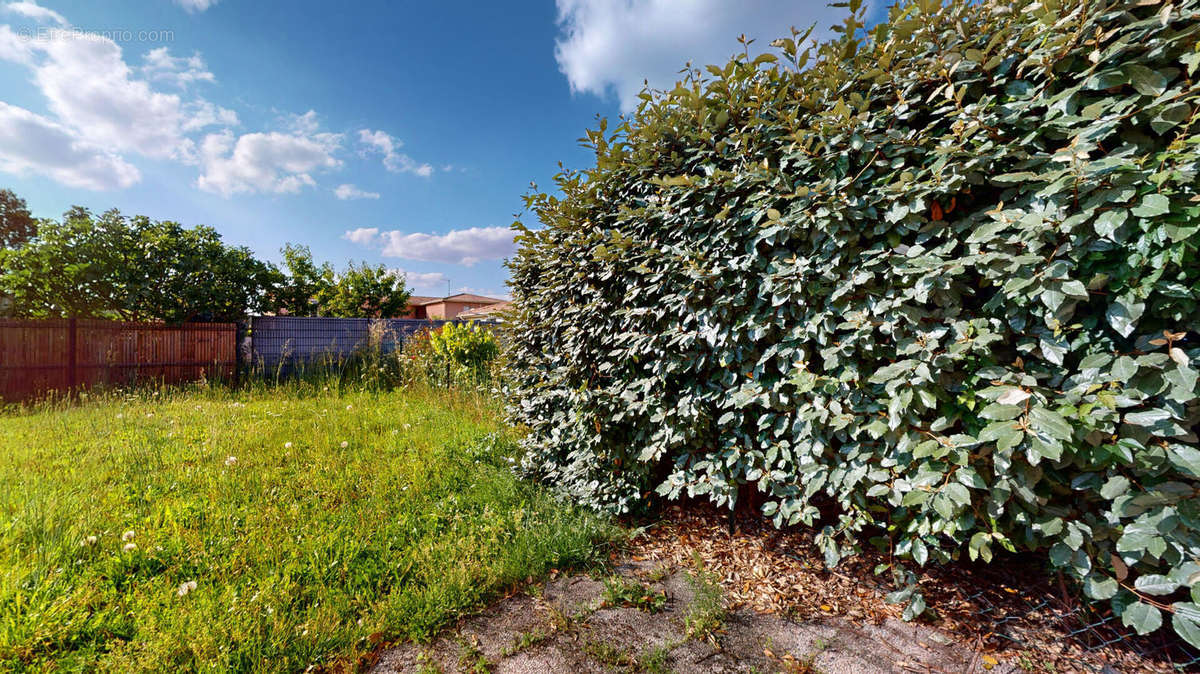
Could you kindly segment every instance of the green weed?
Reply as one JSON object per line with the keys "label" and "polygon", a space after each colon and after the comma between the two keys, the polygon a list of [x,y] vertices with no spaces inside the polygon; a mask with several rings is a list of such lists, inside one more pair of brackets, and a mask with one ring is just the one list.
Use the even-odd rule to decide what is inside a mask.
{"label": "green weed", "polygon": [[724,625],[727,615],[727,611],[724,605],[723,591],[715,574],[707,570],[697,557],[695,570],[687,574],[687,581],[694,595],[685,615],[685,629],[688,636],[692,638],[715,639],[715,635]]}
{"label": "green weed", "polygon": [[603,598],[605,605],[631,607],[653,613],[663,610],[667,602],[666,592],[661,591],[655,592],[638,582],[618,575],[614,575],[604,579],[604,591]]}

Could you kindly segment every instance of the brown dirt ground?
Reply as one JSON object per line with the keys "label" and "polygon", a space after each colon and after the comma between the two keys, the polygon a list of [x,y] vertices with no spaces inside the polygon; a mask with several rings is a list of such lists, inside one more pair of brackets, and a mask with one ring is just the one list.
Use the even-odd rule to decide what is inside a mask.
{"label": "brown dirt ground", "polygon": [[[621,557],[614,559],[615,574],[643,585],[648,596],[665,595],[661,610],[652,612],[606,602],[602,576],[566,576],[530,585],[460,623],[428,644],[406,644],[381,652],[371,671],[375,674],[402,672],[738,672],[989,672],[1164,672],[1191,657],[1169,642],[1135,638],[1109,624],[1087,627],[1105,616],[1091,613],[1073,600],[1065,585],[1047,580],[1046,570],[1033,559],[1016,557],[989,565],[956,565],[923,571],[919,580],[936,617],[921,624],[900,622],[901,607],[885,604],[886,578],[872,573],[882,556],[865,553],[828,572],[805,529],[778,530],[752,516],[738,520],[732,532],[727,518],[708,508],[669,509],[663,520],[640,533]],[[690,636],[684,624],[696,601],[692,578],[701,567],[719,583],[727,615],[716,633]]]}

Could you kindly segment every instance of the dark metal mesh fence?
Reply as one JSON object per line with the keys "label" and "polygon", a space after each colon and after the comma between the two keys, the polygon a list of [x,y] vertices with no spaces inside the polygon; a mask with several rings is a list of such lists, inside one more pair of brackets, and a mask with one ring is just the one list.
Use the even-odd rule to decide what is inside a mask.
{"label": "dark metal mesh fence", "polygon": [[406,319],[333,318],[326,317],[256,317],[251,320],[250,339],[251,364],[270,372],[286,375],[305,364],[328,360],[344,359],[371,344],[373,337],[381,350],[386,353],[400,348],[408,336],[420,330],[437,328],[449,321]]}
{"label": "dark metal mesh fence", "polygon": [[1030,663],[1042,670],[1047,663],[1065,660],[1074,662],[1081,671],[1110,672],[1150,670],[1200,671],[1200,652],[1172,633],[1168,627],[1146,636],[1139,636],[1108,611],[1084,604],[1068,605],[1059,599],[1042,596],[1026,596],[1017,601],[995,602],[986,590],[968,596],[967,601],[978,607],[978,618],[990,628],[989,639],[1004,651],[1024,651],[1038,659]]}

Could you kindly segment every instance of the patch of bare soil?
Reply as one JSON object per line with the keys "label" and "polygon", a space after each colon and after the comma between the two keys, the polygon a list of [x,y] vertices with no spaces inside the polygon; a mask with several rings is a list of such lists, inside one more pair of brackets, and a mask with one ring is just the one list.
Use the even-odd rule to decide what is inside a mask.
{"label": "patch of bare soil", "polygon": [[610,575],[558,577],[543,585],[532,585],[465,620],[429,644],[406,644],[381,652],[371,671],[377,674],[400,672],[815,672],[1091,672],[1184,671],[1193,655],[1162,635],[1158,640],[1133,637],[1111,618],[1080,606],[1063,582],[1053,582],[1035,559],[1015,557],[1000,563],[932,568],[921,573],[921,585],[937,618],[917,624],[899,621],[901,608],[882,601],[890,587],[872,572],[884,557],[867,553],[832,571],[826,570],[806,529],[778,530],[754,516],[733,522],[713,509],[692,507],[669,509],[663,520],[637,535]]}
{"label": "patch of bare soil", "polygon": [[[585,576],[561,577],[527,594],[514,595],[467,620],[428,645],[407,644],[383,653],[371,671],[377,674],[400,672],[463,672],[486,671],[501,673],[571,672],[580,674],[606,672],[943,672],[984,671],[984,660],[972,650],[932,628],[885,618],[874,624],[832,617],[797,622],[775,615],[744,611],[717,610],[718,615],[696,615],[712,609],[700,597],[692,572],[647,562],[632,562],[618,567],[615,574],[637,595],[663,599],[646,603],[614,601],[603,580]],[[689,629],[699,618],[708,618],[706,632]],[[1010,667],[997,667],[994,671],[1010,671]]]}
{"label": "patch of bare soil", "polygon": [[[1063,579],[1051,576],[1043,561],[1033,555],[1012,555],[988,564],[967,562],[918,570],[921,588],[936,617],[922,620],[993,662],[1010,663],[1025,671],[1054,672],[1142,672],[1200,671],[1200,655],[1165,630],[1140,638],[1108,612],[1085,605]],[[780,530],[752,514],[732,520],[708,507],[668,508],[667,516],[635,541],[633,557],[675,566],[697,559],[720,576],[731,605],[756,612],[776,613],[801,622],[836,616],[859,623],[880,624],[900,617],[904,607],[886,604],[882,598],[891,591],[889,574],[875,576],[876,566],[887,561],[886,556],[869,550],[842,563],[837,569],[827,570],[813,540],[813,531],[798,527]]]}

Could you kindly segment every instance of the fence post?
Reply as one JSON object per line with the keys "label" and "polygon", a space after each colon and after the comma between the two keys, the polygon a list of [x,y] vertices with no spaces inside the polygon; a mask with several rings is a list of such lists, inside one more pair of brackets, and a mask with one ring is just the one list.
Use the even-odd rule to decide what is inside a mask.
{"label": "fence post", "polygon": [[71,317],[68,322],[67,359],[67,369],[68,391],[74,392],[78,382],[77,369],[77,318]]}
{"label": "fence post", "polygon": [[240,321],[234,323],[233,336],[234,359],[233,386],[235,390],[239,387],[240,383],[242,364],[242,337],[243,331],[242,327],[243,323]]}

